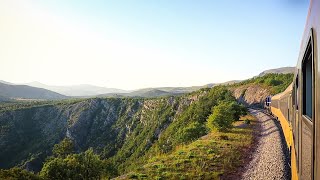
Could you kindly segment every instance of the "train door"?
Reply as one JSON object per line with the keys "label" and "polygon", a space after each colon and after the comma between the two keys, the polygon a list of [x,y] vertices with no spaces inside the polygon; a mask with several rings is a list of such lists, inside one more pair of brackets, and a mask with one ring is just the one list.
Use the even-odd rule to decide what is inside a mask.
{"label": "train door", "polygon": [[301,82],[302,88],[301,87],[302,93],[301,92],[302,98],[301,100],[302,104],[301,110],[302,112],[301,119],[301,155],[301,159],[300,157],[301,162],[300,179],[306,180],[313,179],[313,160],[314,154],[313,150],[314,132],[314,78],[314,66],[312,46],[312,39],[310,39],[306,49],[302,63],[302,71],[301,76],[302,84]]}

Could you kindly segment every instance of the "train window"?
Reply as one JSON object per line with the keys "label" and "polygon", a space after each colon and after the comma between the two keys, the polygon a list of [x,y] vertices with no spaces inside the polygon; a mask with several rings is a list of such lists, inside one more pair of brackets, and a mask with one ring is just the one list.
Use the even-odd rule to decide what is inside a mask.
{"label": "train window", "polygon": [[313,68],[312,53],[312,49],[310,41],[304,58],[302,69],[303,75],[303,115],[305,115],[310,118],[311,121],[313,117],[312,118],[313,111],[312,113],[313,101]]}

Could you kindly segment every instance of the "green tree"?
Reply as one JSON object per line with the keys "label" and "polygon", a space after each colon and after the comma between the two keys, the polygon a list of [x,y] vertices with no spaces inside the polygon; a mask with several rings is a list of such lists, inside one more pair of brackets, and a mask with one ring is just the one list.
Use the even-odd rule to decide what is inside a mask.
{"label": "green tree", "polygon": [[203,125],[198,122],[195,121],[195,122],[190,123],[188,126],[180,130],[180,136],[178,137],[180,141],[180,142],[184,143],[197,139],[197,138],[206,134],[206,129]]}
{"label": "green tree", "polygon": [[65,157],[70,154],[74,153],[74,144],[72,140],[68,138],[64,138],[59,144],[54,145],[52,152],[53,152],[53,156],[58,157]]}
{"label": "green tree", "polygon": [[267,79],[266,79],[265,83],[269,86],[277,86],[283,83],[282,82],[282,81],[274,79],[269,78]]}
{"label": "green tree", "polygon": [[31,172],[29,172],[25,170],[15,167],[14,168],[8,169],[0,169],[0,179],[11,180],[36,180],[40,179],[39,177]]}
{"label": "green tree", "polygon": [[44,165],[40,173],[40,176],[45,179],[58,179],[56,180],[65,179],[75,179],[79,180],[86,179],[100,179],[103,177],[108,178],[112,176],[116,173],[113,167],[105,160],[101,160],[99,156],[93,152],[92,147],[86,151],[82,153],[78,154],[71,154],[64,158],[62,157],[52,158],[47,161]]}
{"label": "green tree", "polygon": [[231,103],[227,101],[223,101],[213,108],[212,113],[208,118],[207,121],[207,127],[213,130],[217,129],[219,131],[225,131],[231,128],[234,121],[234,111],[232,108],[232,103]]}
{"label": "green tree", "polygon": [[244,105],[240,104],[236,103],[238,102],[233,101],[232,103],[231,101],[231,107],[234,113],[233,115],[233,119],[235,120],[239,120],[241,116],[247,115],[247,109]]}

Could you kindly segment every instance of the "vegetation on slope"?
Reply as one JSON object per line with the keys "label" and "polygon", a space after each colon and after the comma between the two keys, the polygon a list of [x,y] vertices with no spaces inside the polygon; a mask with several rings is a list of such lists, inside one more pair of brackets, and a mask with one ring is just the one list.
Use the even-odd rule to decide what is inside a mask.
{"label": "vegetation on slope", "polygon": [[[84,163],[81,159],[85,157],[88,149],[92,148],[90,157],[103,162],[104,166],[98,176],[107,178],[129,173],[131,178],[175,178],[183,172],[188,171],[185,178],[199,178],[218,177],[236,167],[241,160],[241,149],[251,143],[251,128],[232,128],[231,124],[243,113],[243,107],[238,105],[228,88],[256,84],[269,88],[275,93],[284,89],[291,83],[292,75],[283,75],[269,74],[262,77],[255,78],[228,86],[217,86],[213,88],[207,88],[182,96],[144,99],[140,98],[111,98],[103,99],[99,98],[79,100],[50,101],[20,104],[3,104],[0,114],[1,136],[4,148],[0,155],[1,161],[24,168],[34,164],[34,160],[46,163],[41,172],[48,167],[47,163],[54,159],[53,164],[60,165],[52,169],[68,170],[71,176],[73,171],[70,164],[74,163],[78,164],[80,169]],[[56,155],[54,145],[69,135],[75,145],[75,151],[60,157]],[[22,174],[29,175],[24,171],[18,169],[0,170],[0,177],[6,175]],[[45,178],[44,172],[35,178]],[[8,155],[9,149],[11,154],[16,156]]]}
{"label": "vegetation on slope", "polygon": [[[251,146],[253,139],[252,133],[253,131],[251,125],[237,128],[234,128],[229,131],[224,132],[214,131],[203,137],[189,144],[177,146],[173,152],[165,154],[159,154],[149,159],[146,164],[141,167],[136,168],[136,170],[127,174],[124,176],[120,176],[119,179],[218,179],[222,176],[230,173],[236,170],[242,163],[244,157],[242,151]],[[256,119],[251,117],[245,119],[251,121]],[[238,121],[237,124],[241,124]]]}
{"label": "vegetation on slope", "polygon": [[263,76],[260,76],[256,77],[246,80],[242,81],[239,83],[238,83],[231,85],[231,87],[235,87],[247,85],[252,84],[257,84],[262,86],[268,89],[270,89],[270,91],[272,95],[282,92],[292,83],[293,79],[293,74],[289,73],[290,74],[275,74],[271,73]]}
{"label": "vegetation on slope", "polygon": [[[156,154],[160,154],[171,153],[177,146],[189,143],[208,133],[208,129],[206,126],[207,118],[212,112],[212,108],[223,101],[235,102],[235,100],[230,92],[223,86],[219,86],[211,89],[203,89],[197,92],[185,96],[150,99],[111,98],[109,99],[90,99],[75,101],[51,102],[37,103],[35,107],[28,105],[30,104],[7,106],[16,109],[12,111],[8,110],[2,112],[0,117],[1,127],[1,137],[5,147],[0,155],[1,162],[20,164],[21,167],[31,167],[36,162],[41,162],[54,150],[53,145],[61,140],[60,138],[69,133],[73,140],[76,146],[76,152],[84,152],[91,147],[102,159],[107,159],[117,170],[120,174],[131,171],[138,165],[144,164],[145,161]],[[65,162],[65,161],[60,159],[55,162]],[[20,159],[24,159],[24,162],[19,163]],[[68,166],[69,160],[66,160],[66,165]],[[72,155],[71,159],[77,159]]]}

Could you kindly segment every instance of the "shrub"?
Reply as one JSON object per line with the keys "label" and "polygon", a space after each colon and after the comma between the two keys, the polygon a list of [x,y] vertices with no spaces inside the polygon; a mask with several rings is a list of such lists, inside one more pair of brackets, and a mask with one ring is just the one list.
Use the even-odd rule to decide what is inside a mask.
{"label": "shrub", "polygon": [[7,170],[1,169],[0,170],[0,179],[13,179],[11,180],[20,179],[30,179],[34,180],[41,179],[39,177],[31,172],[29,172],[25,170],[15,167]]}
{"label": "shrub", "polygon": [[180,142],[188,142],[197,139],[197,138],[206,134],[206,129],[203,125],[198,122],[192,122],[186,127],[182,129],[180,135],[179,133],[179,138]]}
{"label": "shrub", "polygon": [[270,86],[277,86],[283,83],[284,82],[274,79],[266,79],[265,83]]}
{"label": "shrub", "polygon": [[62,140],[59,144],[55,144],[52,151],[54,156],[57,157],[65,157],[70,154],[74,153],[74,144],[72,140],[68,138],[66,138]]}
{"label": "shrub", "polygon": [[234,101],[235,102],[231,102],[231,107],[234,112],[233,116],[234,120],[239,120],[240,116],[244,116],[247,115],[247,109],[244,105],[240,104],[239,104]]}
{"label": "shrub", "polygon": [[213,108],[213,112],[209,117],[207,121],[207,127],[213,130],[217,129],[219,131],[224,131],[230,129],[232,126],[233,121],[234,123],[234,111],[232,108],[232,104],[229,102],[224,101],[222,102],[221,102],[216,106]]}
{"label": "shrub", "polygon": [[40,173],[40,176],[45,179],[100,179],[105,173],[105,168],[109,168],[105,161],[102,161],[98,155],[94,154],[92,148],[83,153],[77,154],[73,154],[69,155],[65,158],[59,157],[51,159],[45,163]]}

